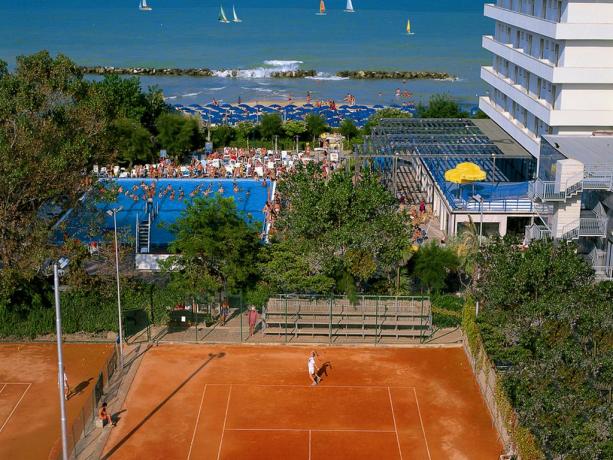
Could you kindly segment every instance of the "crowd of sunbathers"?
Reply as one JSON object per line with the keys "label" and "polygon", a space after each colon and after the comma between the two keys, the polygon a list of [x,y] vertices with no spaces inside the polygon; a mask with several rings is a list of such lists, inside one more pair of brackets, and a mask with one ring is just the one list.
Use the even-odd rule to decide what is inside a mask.
{"label": "crowd of sunbathers", "polygon": [[[136,165],[130,169],[122,168],[115,166],[94,169],[94,174],[103,177],[138,178],[249,178],[275,181],[280,177],[294,169],[297,164],[316,160],[308,154],[302,155],[283,151],[275,152],[261,148],[244,149],[227,147],[221,152],[211,153],[201,160],[194,158],[189,164],[181,165],[169,159],[163,159],[155,164]],[[324,177],[328,175],[334,168],[336,162],[331,161],[325,151],[321,160]]]}

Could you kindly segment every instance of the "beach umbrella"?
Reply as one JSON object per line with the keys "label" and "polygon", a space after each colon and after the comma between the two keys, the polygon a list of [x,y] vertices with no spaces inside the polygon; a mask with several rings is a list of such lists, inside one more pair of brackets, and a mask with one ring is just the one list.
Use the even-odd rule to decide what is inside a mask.
{"label": "beach umbrella", "polygon": [[444,176],[446,181],[459,184],[476,182],[485,180],[487,175],[477,164],[470,162],[463,162],[458,164],[452,169],[446,171]]}

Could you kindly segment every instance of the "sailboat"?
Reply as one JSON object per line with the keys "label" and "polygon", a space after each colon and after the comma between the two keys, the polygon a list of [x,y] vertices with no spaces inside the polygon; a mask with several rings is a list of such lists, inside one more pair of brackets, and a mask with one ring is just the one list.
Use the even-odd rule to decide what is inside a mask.
{"label": "sailboat", "polygon": [[410,19],[408,19],[406,29],[407,35],[414,35],[413,31],[412,33],[411,30],[411,26]]}
{"label": "sailboat", "polygon": [[237,23],[243,22],[242,21],[242,20],[238,18],[237,14],[236,13],[234,5],[233,6],[233,18],[232,22]]}
{"label": "sailboat", "polygon": [[318,15],[326,15],[326,9],[325,5],[324,0],[320,0],[320,4],[319,13],[315,13]]}
{"label": "sailboat", "polygon": [[147,4],[147,0],[140,0],[139,5],[139,10],[144,11],[152,11],[152,8]]}
{"label": "sailboat", "polygon": [[348,13],[355,13],[355,10],[352,3],[352,0],[347,0],[347,2],[346,7],[344,11]]}
{"label": "sailboat", "polygon": [[219,22],[224,23],[228,23],[230,22],[227,18],[223,9],[223,6],[220,6],[220,13],[218,19]]}

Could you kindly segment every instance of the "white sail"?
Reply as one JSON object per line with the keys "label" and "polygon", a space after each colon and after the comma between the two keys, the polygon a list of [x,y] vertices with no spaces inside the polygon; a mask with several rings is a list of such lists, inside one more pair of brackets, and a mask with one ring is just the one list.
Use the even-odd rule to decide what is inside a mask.
{"label": "white sail", "polygon": [[228,23],[229,22],[227,18],[223,9],[223,6],[220,6],[220,13],[218,18],[219,22],[226,23]]}
{"label": "white sail", "polygon": [[352,0],[347,0],[346,9],[345,7],[345,12],[351,12],[351,13],[355,12],[355,10],[352,3]]}
{"label": "white sail", "polygon": [[234,5],[233,6],[233,19],[232,21],[236,23],[242,22],[242,20],[238,18],[237,14],[236,13]]}
{"label": "white sail", "polygon": [[147,4],[147,0],[140,0],[139,5],[139,9],[142,11],[150,11],[153,9]]}

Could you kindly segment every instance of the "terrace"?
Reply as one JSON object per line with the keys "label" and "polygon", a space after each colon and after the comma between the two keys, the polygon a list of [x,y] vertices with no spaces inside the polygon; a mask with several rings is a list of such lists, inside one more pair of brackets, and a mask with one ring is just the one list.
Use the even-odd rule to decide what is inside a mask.
{"label": "terrace", "polygon": [[[466,222],[468,214],[490,214],[484,220],[500,224],[510,214],[529,218],[538,212],[546,212],[550,205],[543,203],[534,203],[529,196],[529,180],[535,176],[536,162],[532,156],[490,120],[444,119],[387,119],[373,129],[372,135],[356,152],[357,157],[375,159],[374,163],[384,174],[384,178],[397,195],[402,194],[397,185],[406,180],[402,175],[410,175],[409,181],[420,185],[419,198],[432,203],[435,214],[441,217],[441,224],[448,233],[455,234],[458,222]],[[445,172],[464,162],[470,162],[478,165],[486,174],[487,180],[468,184],[455,184],[445,180]],[[416,202],[416,197],[408,197],[409,201]],[[502,225],[499,230],[502,234],[506,227]]]}

